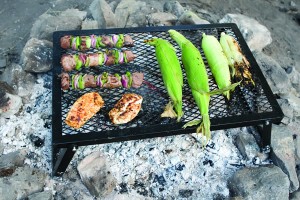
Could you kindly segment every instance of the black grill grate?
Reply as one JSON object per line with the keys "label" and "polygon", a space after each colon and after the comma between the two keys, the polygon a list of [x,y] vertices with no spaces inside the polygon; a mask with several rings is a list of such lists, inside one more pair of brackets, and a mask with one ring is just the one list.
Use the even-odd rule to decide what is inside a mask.
{"label": "black grill grate", "polygon": [[[53,101],[56,101],[53,107],[53,112],[61,113],[53,117],[55,123],[62,123],[57,126],[61,128],[61,135],[69,135],[95,132],[100,134],[105,131],[117,131],[122,129],[141,128],[164,125],[172,125],[177,124],[175,120],[166,118],[161,118],[160,115],[163,111],[165,105],[169,102],[169,98],[163,84],[158,64],[156,60],[154,47],[144,44],[143,40],[158,37],[168,40],[173,44],[177,51],[178,58],[180,58],[180,50],[176,43],[170,38],[167,32],[168,28],[167,27],[156,30],[151,30],[151,28],[138,29],[128,29],[104,30],[75,31],[63,32],[58,32],[54,37],[54,74],[54,88]],[[66,51],[60,48],[59,43],[59,38],[65,35],[85,35],[90,34],[103,35],[113,33],[125,33],[130,35],[135,41],[135,46],[130,49],[138,56],[134,61],[128,64],[81,69],[80,73],[100,74],[104,72],[124,74],[127,70],[132,72],[136,71],[143,72],[145,81],[140,89],[123,89],[119,88],[115,89],[89,88],[82,90],[76,90],[62,91],[60,88],[60,80],[57,75],[61,73],[60,58],[63,53],[76,53],[73,51]],[[252,66],[251,71],[256,86],[238,86],[232,94],[232,98],[229,102],[221,95],[216,95],[211,97],[210,106],[210,115],[211,119],[224,119],[232,117],[242,117],[246,115],[254,115],[262,113],[272,113],[274,109],[269,100],[270,98],[265,92],[262,86],[261,77],[257,76],[256,72]],[[105,102],[105,106],[78,131],[66,125],[64,121],[71,106],[80,96],[91,91],[97,91],[103,98]],[[144,98],[141,111],[133,121],[123,125],[113,125],[108,118],[108,112],[112,108],[122,95],[127,92],[131,92],[139,94]],[[180,32],[188,38],[200,51],[207,68],[208,74],[210,78],[209,82],[211,90],[218,89],[207,64],[205,57],[201,48],[201,36],[204,31],[206,34],[215,35],[218,39],[223,31],[233,36],[240,42],[242,38],[237,37],[231,25],[225,26],[221,27],[213,27],[211,26],[203,28],[199,27],[189,28],[189,31],[181,27]],[[184,115],[181,122],[186,122],[196,119],[201,119],[200,114],[192,96],[184,73],[183,104]],[[249,55],[245,46],[241,45],[243,51],[248,59]],[[94,52],[98,50],[92,50],[87,53]],[[73,71],[71,74],[78,73]],[[116,132],[110,132],[111,135]]]}

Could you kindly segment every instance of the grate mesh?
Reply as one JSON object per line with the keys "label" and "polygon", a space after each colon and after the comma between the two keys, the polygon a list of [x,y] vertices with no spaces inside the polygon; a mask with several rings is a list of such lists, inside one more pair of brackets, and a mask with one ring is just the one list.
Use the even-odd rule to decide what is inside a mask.
{"label": "grate mesh", "polygon": [[[156,32],[144,32],[140,33],[132,32],[127,33],[135,40],[135,46],[129,49],[138,56],[133,62],[126,64],[82,69],[79,73],[100,74],[104,72],[124,74],[127,71],[135,72],[136,71],[143,72],[145,81],[141,87],[137,89],[127,89],[119,88],[115,89],[89,88],[82,90],[77,90],[61,91],[61,99],[62,125],[62,133],[63,135],[105,131],[122,129],[136,127],[143,127],[164,124],[175,124],[176,120],[165,118],[160,118],[160,114],[162,113],[165,106],[170,100],[163,84],[158,64],[156,60],[154,47],[144,44],[143,40],[158,37],[168,40],[173,44],[177,51],[178,58],[182,57],[178,46],[169,36],[167,32],[163,31]],[[240,116],[251,113],[257,113],[272,112],[272,108],[261,86],[260,81],[253,71],[251,71],[256,86],[238,86],[232,93],[232,98],[229,102],[221,95],[216,95],[211,97],[210,106],[210,118],[221,118],[233,116]],[[73,103],[82,95],[92,91],[97,91],[103,98],[105,102],[105,106],[79,130],[75,130],[66,125],[64,121],[69,110]],[[134,120],[124,125],[113,125],[108,118],[108,112],[122,96],[122,94],[131,92],[136,93],[143,96],[142,110]],[[184,35],[200,50],[210,78],[209,83],[211,90],[218,89],[207,64],[206,59],[200,46],[202,33],[213,35],[219,39],[220,33],[224,31],[236,38],[233,31],[229,28],[209,28],[186,31],[179,31]],[[183,103],[183,107],[184,115],[182,119],[183,122],[201,118],[200,114],[192,96],[184,72]],[[77,53],[73,51],[65,51],[61,50],[60,55],[64,53]],[[96,50],[92,50],[86,53],[98,52]],[[71,74],[78,73],[73,71]],[[60,68],[62,66],[54,66]]]}

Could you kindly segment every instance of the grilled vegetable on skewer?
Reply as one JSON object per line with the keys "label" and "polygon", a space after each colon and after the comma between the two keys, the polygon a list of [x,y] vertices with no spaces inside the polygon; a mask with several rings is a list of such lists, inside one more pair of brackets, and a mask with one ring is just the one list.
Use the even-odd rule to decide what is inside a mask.
{"label": "grilled vegetable on skewer", "polygon": [[117,88],[121,87],[126,88],[138,88],[142,85],[144,76],[143,73],[135,72],[133,73],[127,72],[124,75],[114,74],[113,75],[106,72],[103,73],[95,76],[90,74],[76,74],[71,76],[71,79],[68,73],[63,73],[60,75],[61,79],[61,87],[63,90],[67,90],[71,87],[73,89],[96,88],[94,87],[107,88]]}
{"label": "grilled vegetable on skewer", "polygon": [[230,68],[231,66],[232,72],[232,77],[236,77],[238,80],[242,80],[246,83],[250,83],[250,82],[254,85],[255,85],[254,81],[252,79],[252,75],[250,71],[249,72],[250,65],[248,61],[244,55],[243,55],[240,47],[238,43],[233,37],[222,32],[221,35],[220,39],[220,43],[223,49],[228,61]]}
{"label": "grilled vegetable on skewer", "polygon": [[105,48],[109,47],[110,48],[114,47],[118,48],[125,47],[131,47],[135,44],[134,43],[132,39],[129,35],[119,34],[112,34],[114,35],[102,36],[93,35],[87,36],[77,36],[67,35],[62,37],[61,36],[60,43],[61,48],[65,49],[80,50],[84,51],[89,49],[92,48],[97,48],[97,49],[101,48]]}
{"label": "grilled vegetable on skewer", "polygon": [[109,115],[109,117],[114,124],[123,124],[128,122],[132,120],[136,117],[139,112],[141,108],[141,105],[143,100],[142,96],[132,93],[128,93],[130,94],[124,94],[121,98],[116,104],[112,110],[110,110]]}
{"label": "grilled vegetable on skewer", "polygon": [[[230,70],[229,69],[228,61],[219,42],[218,41],[213,35],[207,35],[203,32],[202,44],[202,48],[203,50],[209,66],[217,84],[220,90],[230,86],[231,84]],[[228,98],[226,99],[230,99],[230,91],[226,91],[222,94]]]}
{"label": "grilled vegetable on skewer", "polygon": [[210,125],[209,108],[210,96],[216,94],[220,94],[227,90],[230,90],[236,87],[239,83],[231,85],[221,90],[210,91],[209,87],[208,78],[207,72],[199,50],[187,39],[183,35],[178,32],[174,30],[168,30],[169,33],[172,39],[174,39],[179,46],[182,52],[181,57],[185,70],[187,77],[188,83],[190,87],[195,101],[200,111],[202,117],[202,121],[198,120],[191,121],[184,125],[184,127],[196,125],[200,123],[200,126],[196,130],[197,133],[202,132],[206,138],[207,142],[211,138]]}
{"label": "grilled vegetable on skewer", "polygon": [[74,69],[79,70],[84,66],[87,67],[92,67],[105,65],[108,66],[116,64],[128,63],[134,60],[137,57],[131,51],[127,50],[123,51],[114,50],[110,50],[108,51],[89,54],[85,54],[81,53],[77,54],[64,54],[61,58],[61,64],[64,70],[64,71],[68,72],[74,70]]}
{"label": "grilled vegetable on skewer", "polygon": [[[170,104],[167,106],[165,112],[160,116],[165,117],[177,117],[178,122],[183,115],[182,106],[182,97],[183,77],[179,61],[173,46],[167,41],[159,38],[153,38],[155,39],[146,40],[145,42],[150,45],[155,47],[156,56],[160,69],[162,76],[163,81],[169,95],[171,99],[173,105],[170,106]],[[174,113],[173,106],[175,110]]]}
{"label": "grilled vegetable on skewer", "polygon": [[101,96],[96,92],[91,92],[85,94],[78,99],[76,101],[72,106],[67,115],[66,120],[65,118],[65,123],[71,127],[78,129],[82,126],[91,118],[103,107],[104,103],[104,102]]}

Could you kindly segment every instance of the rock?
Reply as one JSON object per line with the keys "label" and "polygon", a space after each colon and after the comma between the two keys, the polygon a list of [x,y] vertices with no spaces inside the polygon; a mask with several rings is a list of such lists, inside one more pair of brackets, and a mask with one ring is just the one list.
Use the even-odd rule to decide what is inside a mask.
{"label": "rock", "polygon": [[177,18],[176,16],[170,13],[162,12],[157,12],[149,15],[149,25],[154,26],[168,26],[175,25]]}
{"label": "rock", "polygon": [[100,197],[107,195],[112,192],[116,184],[114,179],[109,171],[109,170],[106,164],[106,160],[104,156],[99,153],[101,152],[94,152],[88,156],[83,159],[79,164],[77,168],[78,171],[80,175],[82,181],[88,189],[93,196]]}
{"label": "rock", "polygon": [[246,132],[241,132],[241,133],[237,135],[236,141],[236,145],[239,150],[243,156],[249,160],[251,160],[259,154],[260,150],[258,145],[253,135]]}
{"label": "rock", "polygon": [[32,39],[28,40],[22,52],[22,57],[24,68],[24,70],[28,72],[39,73],[45,72],[49,71],[52,67],[52,49],[53,47],[52,42],[50,42],[46,40],[41,40],[34,38],[30,38]]}
{"label": "rock", "polygon": [[260,200],[258,199],[288,200],[289,198],[289,181],[287,175],[283,173],[279,167],[272,165],[268,165],[270,166],[265,166],[250,168],[247,167],[237,171],[228,181],[228,185],[230,192],[231,197],[239,197],[242,199],[255,199]]}
{"label": "rock", "polygon": [[284,120],[283,118],[282,123],[286,124],[290,124],[288,123],[293,119],[294,115],[293,112],[294,114],[292,107],[291,109],[291,105],[290,105],[288,100],[286,99],[280,98],[282,99],[278,99],[277,101],[281,108],[284,114]]}
{"label": "rock", "polygon": [[98,22],[94,20],[86,19],[82,22],[81,28],[82,30],[95,29],[99,29]]}
{"label": "rock", "polygon": [[50,190],[46,191],[35,193],[31,195],[30,194],[27,198],[29,199],[27,200],[52,200],[53,198],[52,191],[48,191]]}
{"label": "rock", "polygon": [[[296,148],[295,152],[296,154],[296,162],[299,166],[300,164],[300,134],[296,135],[296,138],[294,139],[294,143]],[[300,183],[300,180],[299,181]]]}
{"label": "rock", "polygon": [[284,126],[273,125],[272,129],[271,142],[271,146],[273,150],[271,153],[271,157],[275,165],[276,165],[281,168],[283,172],[287,174],[290,180],[290,191],[291,193],[295,191],[299,188],[299,181],[297,177],[296,171],[295,154],[295,149],[292,135],[290,131]]}
{"label": "rock", "polygon": [[5,68],[5,70],[1,76],[0,77],[2,80],[12,87],[13,87],[16,92],[17,95],[22,97],[29,96],[32,92],[33,84],[34,86],[36,78],[33,74],[25,72],[21,66],[15,63],[11,63],[13,64],[9,67]]}
{"label": "rock", "polygon": [[298,14],[295,14],[294,19],[295,17],[295,21],[299,24],[297,25],[300,25],[300,13],[296,13]]}
{"label": "rock", "polygon": [[77,17],[82,21],[86,18],[87,12],[85,11],[81,11],[77,9],[73,9],[73,8],[71,9],[66,9],[65,11],[61,12],[59,16],[63,18],[73,17]]}
{"label": "rock", "polygon": [[296,3],[293,1],[291,1],[290,4],[291,7],[296,7]]}
{"label": "rock", "polygon": [[89,8],[90,11],[93,17],[98,23],[98,27],[101,28],[113,28],[117,26],[117,23],[115,15],[112,11],[112,10],[109,4],[104,0],[94,0],[91,4]]}
{"label": "rock", "polygon": [[59,200],[66,199],[72,199],[76,200],[73,198],[76,197],[76,199],[89,200],[94,200],[95,198],[90,194],[85,186],[81,180],[77,170],[72,167],[64,173],[63,177],[63,180],[69,180],[71,181],[67,184],[60,184],[56,185],[54,189],[55,193],[55,199],[61,199]]}
{"label": "rock", "polygon": [[[11,86],[6,82],[4,82],[0,81],[0,92],[1,90],[7,93],[14,94],[15,94],[14,88]],[[2,95],[0,95],[0,98],[4,96]]]}
{"label": "rock", "polygon": [[10,177],[6,177],[0,178],[0,188],[5,188],[5,192],[2,193],[1,196],[4,199],[23,199],[32,194],[43,190],[44,183],[46,176],[45,174],[40,171],[36,169],[29,168],[28,166],[24,166],[26,167],[21,167],[17,168],[15,172]]}
{"label": "rock", "polygon": [[6,92],[0,88],[0,108],[8,106],[9,97],[6,96]]}
{"label": "rock", "polygon": [[41,40],[45,40],[52,41],[52,36],[54,31],[67,30],[78,30],[81,28],[81,24],[84,17],[82,16],[86,16],[86,12],[84,11],[80,11],[77,9],[71,9],[60,13],[59,15],[55,16],[45,13],[40,16],[35,22],[31,30],[30,37],[32,38],[36,38]]}
{"label": "rock", "polygon": [[206,20],[202,19],[199,17],[194,12],[190,11],[185,11],[179,18],[177,23],[178,25],[182,24],[180,25],[191,24],[211,24]]}
{"label": "rock", "polygon": [[23,166],[26,154],[27,154],[26,150],[17,150],[19,151],[9,153],[4,155],[0,156],[0,177],[8,176],[12,174],[15,171],[16,167],[20,167]]}
{"label": "rock", "polygon": [[115,10],[115,14],[117,22],[117,27],[123,28],[126,27],[131,27],[144,26],[148,23],[147,22],[146,16],[151,13],[151,8],[147,7],[147,6],[146,2],[131,0],[121,0],[121,1],[118,5]]}
{"label": "rock", "polygon": [[288,104],[289,108],[287,108],[293,112],[293,116],[295,117],[299,117],[300,115],[300,98],[294,94],[292,93],[288,93],[290,94],[283,94],[281,98],[286,100]]}
{"label": "rock", "polygon": [[264,26],[254,19],[241,14],[227,14],[218,22],[223,23],[236,23],[239,28],[249,47],[252,50],[262,51],[263,48],[270,44],[271,44],[272,40],[271,34],[269,30]]}
{"label": "rock", "polygon": [[0,156],[2,154],[4,150],[4,146],[2,142],[0,142]]}
{"label": "rock", "polygon": [[[4,101],[6,101],[5,99],[9,99],[8,100],[4,106],[0,107],[0,115],[4,117],[8,117],[17,113],[18,113],[23,104],[22,101],[21,97],[12,94],[6,93],[5,97],[4,95]],[[3,103],[3,100],[2,101]]]}
{"label": "rock", "polygon": [[7,64],[6,61],[6,59],[1,57],[0,58],[0,68],[5,68]]}
{"label": "rock", "polygon": [[162,11],[171,13],[173,14],[178,17],[179,17],[184,13],[184,9],[181,4],[177,1],[168,1],[164,4],[163,9],[164,10]]}
{"label": "rock", "polygon": [[273,92],[273,93],[280,94],[286,94],[290,93],[293,89],[292,85],[285,71],[272,57],[268,56],[261,52],[255,51],[253,54],[264,75],[266,78]]}
{"label": "rock", "polygon": [[290,199],[288,200],[299,200],[300,198],[300,190],[299,190],[295,192],[290,195]]}
{"label": "rock", "polygon": [[[289,79],[291,82],[293,86],[299,94],[300,92],[300,74],[297,70],[296,71],[294,67],[290,67],[290,66],[286,69],[285,69],[287,74],[288,74]],[[287,72],[289,72],[288,69],[292,69],[290,73]]]}

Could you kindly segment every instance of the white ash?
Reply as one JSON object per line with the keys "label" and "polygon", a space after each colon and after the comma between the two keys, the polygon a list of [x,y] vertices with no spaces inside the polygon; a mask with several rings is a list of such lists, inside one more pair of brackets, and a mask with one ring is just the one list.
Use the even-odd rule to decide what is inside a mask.
{"label": "white ash", "polygon": [[[195,134],[188,134],[173,136],[96,145],[92,145],[79,148],[67,170],[75,171],[80,160],[95,151],[101,151],[107,158],[107,164],[111,173],[117,181],[116,191],[123,194],[124,190],[121,186],[126,187],[125,193],[137,193],[151,198],[184,197],[187,195],[193,198],[202,199],[212,199],[216,197],[228,197],[229,193],[227,186],[227,179],[238,169],[245,166],[252,165],[253,161],[244,160],[242,156],[234,144],[234,140],[237,134],[242,131],[246,131],[246,129],[231,129],[224,131],[213,131],[211,140],[205,149],[202,145],[204,139],[201,135]],[[44,125],[51,120],[52,100],[51,83],[49,86],[49,75],[38,76],[37,82],[32,89],[33,93],[30,99],[29,103],[24,104],[23,108],[19,115],[9,117],[9,119],[1,118],[0,134],[2,141],[5,145],[4,154],[24,148],[29,150],[25,163],[33,167],[43,170],[50,175],[51,171],[51,127]],[[54,194],[56,188],[65,185],[70,185],[73,183],[66,179],[54,178],[45,183],[45,190],[52,189]],[[31,134],[39,137],[44,140],[44,144],[38,148],[30,139]],[[254,163],[259,164],[269,164],[268,160],[263,163],[256,161]]]}
{"label": "white ash", "polygon": [[[42,76],[39,76],[36,83],[32,89],[32,94],[30,97],[29,103],[24,104],[21,112],[16,115],[12,115],[8,118],[2,118],[1,120],[0,135],[2,139],[2,143],[5,145],[4,154],[25,148],[29,150],[28,156],[25,160],[25,163],[33,167],[39,168],[44,170],[48,172],[51,170],[51,161],[50,163],[51,154],[50,150],[51,144],[51,125],[50,123],[52,111],[52,93],[49,87],[46,88],[44,87],[45,83]],[[36,147],[30,139],[31,134],[35,135],[44,140],[44,144],[40,147]],[[45,127],[45,123],[49,123],[49,127]],[[48,77],[45,74],[44,77]]]}

